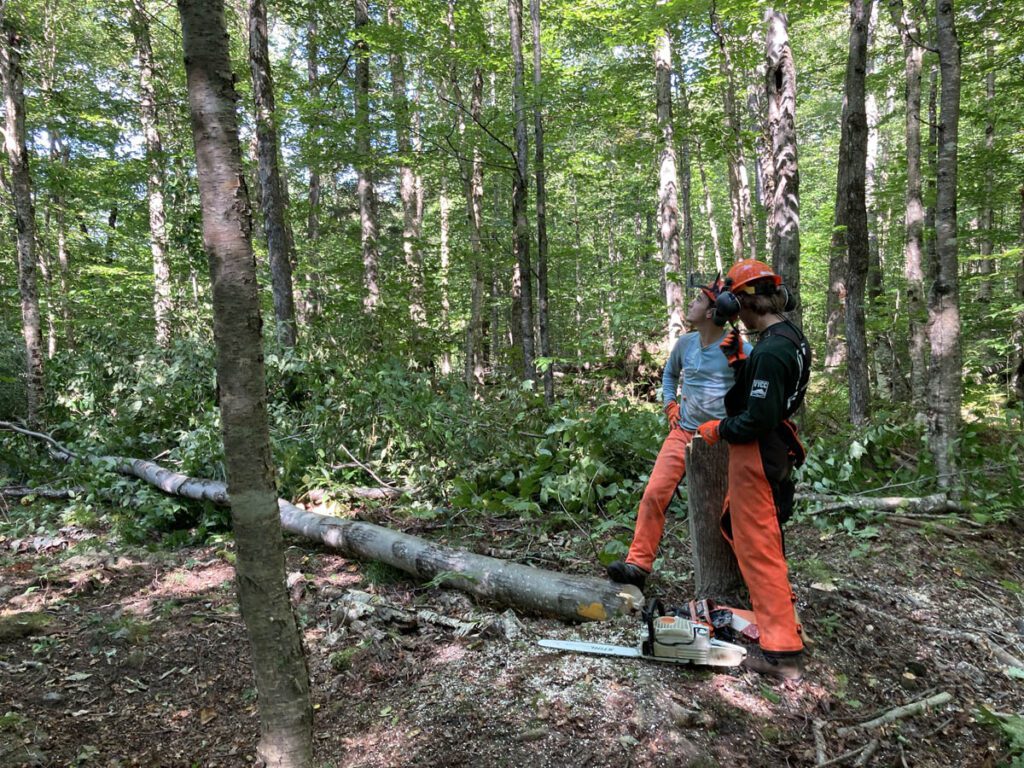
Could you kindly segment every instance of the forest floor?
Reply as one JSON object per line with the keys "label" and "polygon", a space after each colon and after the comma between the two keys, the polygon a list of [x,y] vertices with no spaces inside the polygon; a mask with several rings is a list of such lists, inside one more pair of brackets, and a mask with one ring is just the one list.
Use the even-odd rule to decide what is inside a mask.
{"label": "forest floor", "polygon": [[[861,540],[798,523],[788,528],[788,549],[801,615],[811,640],[807,679],[786,685],[737,669],[706,669],[552,652],[535,645],[543,636],[634,644],[639,621],[570,625],[475,603],[463,594],[415,583],[383,566],[349,561],[314,544],[287,537],[290,592],[304,632],[314,702],[316,765],[325,767],[674,766],[999,766],[1013,761],[1003,730],[985,711],[1019,715],[1024,709],[1021,675],[998,649],[1019,659],[1024,655],[1024,537],[1018,527],[954,528],[953,534],[921,527],[885,526],[877,539]],[[119,547],[97,533],[68,528],[53,536],[14,540],[0,536],[0,766],[253,766],[259,724],[245,631],[235,603],[231,546],[151,552]],[[409,532],[550,568],[599,574],[590,545],[567,533],[524,539],[522,526],[506,520],[487,529],[405,527]],[[657,577],[647,590],[673,601],[687,598],[686,542],[670,537],[669,546],[683,575]],[[945,691],[951,701],[877,729],[838,730]],[[384,512],[377,522],[403,527]]]}

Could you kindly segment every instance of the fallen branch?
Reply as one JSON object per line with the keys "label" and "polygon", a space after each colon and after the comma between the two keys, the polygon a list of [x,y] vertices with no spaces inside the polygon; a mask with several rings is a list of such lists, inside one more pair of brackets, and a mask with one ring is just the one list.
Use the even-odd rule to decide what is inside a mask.
{"label": "fallen branch", "polygon": [[937,707],[945,704],[952,700],[952,695],[947,692],[942,692],[931,697],[895,708],[872,720],[853,726],[839,728],[836,733],[842,737],[858,731],[874,729],[897,720],[919,714],[932,707]]}
{"label": "fallen branch", "polygon": [[922,497],[902,497],[896,496],[880,497],[858,496],[838,494],[834,495],[802,492],[795,494],[795,500],[826,505],[818,511],[832,511],[840,509],[847,509],[877,511],[895,511],[905,513],[937,513],[941,512],[954,513],[962,511],[961,507],[953,502],[943,492]]}
{"label": "fallen branch", "polygon": [[[302,510],[284,499],[278,499],[280,518],[284,529],[324,544],[356,559],[380,561],[424,580],[455,588],[498,603],[567,620],[604,620],[635,612],[642,603],[642,595],[636,588],[589,576],[576,576],[509,562],[450,548],[366,522],[344,519]],[[116,457],[91,457],[122,474],[137,477],[172,495],[229,506],[228,488],[223,482],[186,476],[145,460]],[[32,437],[55,443],[47,436],[33,432]]]}
{"label": "fallen branch", "polygon": [[10,499],[21,499],[27,497],[35,497],[47,499],[64,500],[72,498],[84,492],[84,488],[78,487],[59,489],[44,487],[32,487],[16,485],[0,487],[0,496]]}

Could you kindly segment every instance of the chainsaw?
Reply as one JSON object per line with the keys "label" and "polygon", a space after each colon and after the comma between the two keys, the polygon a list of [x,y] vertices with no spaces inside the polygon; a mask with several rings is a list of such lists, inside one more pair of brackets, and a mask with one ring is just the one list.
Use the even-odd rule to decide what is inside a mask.
{"label": "chainsaw", "polygon": [[[598,643],[544,639],[539,641],[540,646],[552,649],[597,655],[636,658],[662,662],[709,666],[740,666],[748,653],[743,646],[716,638],[714,626],[699,619],[692,606],[679,612],[690,616],[666,613],[660,601],[653,600],[643,612],[646,629],[645,635],[635,647],[621,646]],[[749,624],[744,619],[737,617],[736,623]]]}

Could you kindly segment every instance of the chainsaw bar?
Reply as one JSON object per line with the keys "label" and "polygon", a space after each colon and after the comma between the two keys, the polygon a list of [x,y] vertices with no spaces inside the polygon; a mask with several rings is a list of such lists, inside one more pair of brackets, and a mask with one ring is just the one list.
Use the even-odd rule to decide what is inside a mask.
{"label": "chainsaw bar", "polygon": [[651,655],[643,653],[640,647],[632,647],[577,641],[568,641],[548,639],[542,639],[537,642],[543,647],[559,650],[594,655],[635,658],[651,661],[695,665],[722,666],[739,666],[747,654],[746,649],[740,646],[712,639],[707,648],[675,649],[674,655]]}

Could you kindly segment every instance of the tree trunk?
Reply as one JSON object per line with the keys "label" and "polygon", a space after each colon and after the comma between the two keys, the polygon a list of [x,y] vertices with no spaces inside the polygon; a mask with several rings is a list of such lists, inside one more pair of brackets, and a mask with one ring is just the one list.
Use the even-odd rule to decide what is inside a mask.
{"label": "tree trunk", "polygon": [[[49,139],[50,187],[47,210],[47,222],[52,218],[55,233],[54,242],[57,258],[60,296],[59,307],[64,342],[70,352],[75,349],[75,338],[69,289],[69,269],[65,200],[69,151],[62,139],[57,121],[50,118],[47,122],[46,131]],[[57,59],[59,42],[56,28],[57,0],[48,0],[44,3],[43,36],[46,60],[44,66],[45,72],[41,83],[43,93],[55,95],[57,74]]]}
{"label": "tree trunk", "polygon": [[355,146],[357,157],[358,172],[357,191],[360,216],[362,257],[364,269],[364,312],[373,315],[380,301],[380,290],[378,281],[379,257],[377,241],[378,229],[374,183],[374,168],[371,137],[369,92],[370,88],[370,52],[369,45],[363,36],[363,30],[369,23],[368,0],[355,0],[355,56],[356,60],[355,93]]}
{"label": "tree trunk", "polygon": [[[465,383],[472,391],[477,392],[484,384],[485,355],[484,348],[484,257],[482,244],[483,202],[483,159],[479,141],[474,138],[472,166],[469,183],[465,188],[467,217],[469,224],[470,251],[472,260],[471,269],[471,294],[470,321],[467,329],[465,371]],[[471,94],[470,114],[474,123],[478,124],[482,121],[483,79],[482,69],[477,67],[474,72]]]}
{"label": "tree trunk", "polygon": [[155,68],[149,30],[149,14],[144,0],[131,0],[130,21],[139,62],[140,116],[146,146],[145,153],[147,169],[147,191],[149,210],[150,243],[153,263],[154,291],[155,340],[158,347],[166,348],[171,341],[172,297],[170,267],[167,249],[166,219],[163,192],[163,158],[162,140],[159,129],[157,103],[154,80]]}
{"label": "tree trunk", "polygon": [[530,0],[530,8],[533,48],[534,109],[536,205],[538,242],[537,259],[538,291],[538,323],[540,355],[544,359],[543,378],[544,395],[546,404],[551,405],[554,397],[548,298],[548,238],[547,234],[544,145],[542,106],[540,0]]}
{"label": "tree trunk", "polygon": [[248,16],[249,54],[256,118],[256,134],[263,220],[269,259],[277,339],[284,347],[294,347],[297,339],[292,279],[293,252],[287,230],[283,181],[279,168],[279,156],[277,132],[275,124],[275,101],[268,47],[266,6],[263,0],[249,0]]}
{"label": "tree trunk", "polygon": [[799,177],[795,120],[796,94],[796,68],[788,36],[788,20],[784,13],[770,10],[766,13],[767,31],[766,42],[768,121],[771,147],[774,187],[774,198],[771,205],[772,261],[774,271],[784,277],[788,290],[799,300],[793,316],[794,321],[802,328],[802,308],[799,303],[800,289],[800,242]]}
{"label": "tree trunk", "polygon": [[[636,588],[592,577],[558,573],[445,547],[423,539],[368,523],[305,511],[282,499],[277,499],[280,525],[290,532],[315,540],[355,558],[385,563],[414,576],[465,591],[487,600],[529,611],[573,621],[600,621],[635,614],[641,606],[642,595]],[[94,465],[108,466],[118,474],[138,478],[171,495],[237,508],[239,503],[230,499],[228,487],[222,482],[183,475],[146,460],[113,456],[88,457]],[[8,422],[0,421],[0,429],[16,432],[48,442],[51,454],[57,460],[68,462],[83,458],[57,443],[48,435],[29,431]]]}
{"label": "tree trunk", "polygon": [[733,259],[757,258],[756,241],[750,192],[741,128],[736,102],[734,76],[731,55],[721,23],[713,4],[710,11],[712,30],[718,42],[720,55],[720,70],[723,81],[724,108],[729,138],[727,145],[729,168],[730,200],[732,209]]}
{"label": "tree trunk", "polygon": [[233,86],[223,6],[219,0],[179,0],[184,52],[202,212],[204,245],[209,257],[213,293],[214,327],[225,461],[237,547],[236,575],[241,612],[248,631],[256,677],[261,723],[258,756],[269,766],[307,768],[312,765],[312,715],[307,672],[298,631],[286,588],[282,536],[278,519],[267,415],[259,297],[251,238],[251,211],[243,172],[236,114],[238,95]]}
{"label": "tree trunk", "polygon": [[677,337],[683,332],[683,297],[680,284],[679,233],[677,188],[678,178],[672,117],[671,84],[672,77],[671,38],[666,30],[662,30],[656,41],[654,54],[655,76],[656,116],[661,135],[659,165],[658,210],[658,239],[663,266],[668,323],[665,345],[667,350],[671,350]]}
{"label": "tree trunk", "polygon": [[905,124],[905,135],[907,166],[907,182],[905,212],[904,276],[906,283],[906,291],[910,368],[911,401],[917,413],[922,413],[925,403],[926,363],[927,346],[925,333],[927,314],[924,296],[924,206],[922,194],[921,161],[921,132],[920,128],[922,64],[924,49],[918,44],[920,33],[911,13],[905,8],[901,0],[897,0],[890,5],[895,24],[900,32],[904,44],[906,89]]}
{"label": "tree trunk", "polygon": [[0,4],[0,21],[3,38],[0,42],[0,76],[3,86],[5,105],[5,144],[11,175],[10,185],[17,233],[18,277],[23,333],[26,357],[27,419],[30,424],[38,423],[44,400],[44,370],[39,299],[36,277],[37,264],[35,216],[32,193],[32,185],[27,147],[25,103],[21,54],[24,39],[13,29],[9,20],[3,17],[4,7]]}
{"label": "tree trunk", "polygon": [[989,276],[995,272],[995,261],[991,258],[993,251],[993,204],[995,127],[994,122],[995,78],[995,66],[992,60],[992,44],[990,40],[986,51],[988,68],[985,78],[986,97],[984,153],[982,157],[984,176],[982,195],[982,203],[979,219],[980,238],[979,247],[981,258],[978,263],[978,269],[982,277],[978,285],[976,299],[981,302],[990,302],[992,297],[992,282]]}
{"label": "tree trunk", "polygon": [[[309,166],[308,199],[308,209],[306,229],[306,237],[307,247],[304,260],[306,268],[304,289],[300,302],[301,312],[298,312],[298,322],[307,325],[311,318],[319,315],[322,311],[322,277],[319,272],[320,260],[319,246],[320,234],[320,215],[322,188],[321,176],[319,170],[320,156],[318,151]],[[307,26],[307,84],[310,98],[317,106],[316,110],[317,116],[308,123],[312,133],[320,130],[319,107],[320,100],[319,43],[317,13],[315,6],[311,11],[312,16]]]}
{"label": "tree trunk", "polygon": [[[749,83],[747,93],[747,111],[752,124],[756,128],[754,149],[755,155],[755,197],[760,208],[764,213],[765,228],[764,233],[765,250],[767,254],[773,253],[773,209],[776,185],[771,130],[768,114],[768,105],[764,85],[767,74],[767,67],[761,64],[753,75],[746,77]],[[757,237],[756,229],[752,234]]]}
{"label": "tree trunk", "polygon": [[[510,34],[514,71],[513,92],[514,133],[516,165],[513,181],[513,193],[512,210],[514,226],[513,249],[518,270],[519,321],[522,351],[522,374],[524,379],[532,381],[536,380],[533,326],[532,270],[530,255],[530,237],[526,211],[528,176],[528,148],[524,83],[524,68],[522,48],[522,0],[509,0],[508,9],[510,24]],[[514,278],[513,291],[517,290]]]}
{"label": "tree trunk", "polygon": [[725,273],[718,229],[714,216],[713,203],[706,177],[705,169],[701,157],[701,143],[698,136],[694,134],[694,150],[703,192],[703,213],[708,222],[709,230],[709,236],[711,240],[715,260],[716,270],[719,275],[724,275]]}
{"label": "tree trunk", "polygon": [[726,604],[736,604],[737,598],[743,591],[743,582],[733,550],[723,535],[720,525],[728,481],[728,447],[724,442],[710,447],[704,440],[694,439],[687,448],[687,465],[690,469],[687,482],[689,521],[696,598],[711,598]]}
{"label": "tree trunk", "polygon": [[681,72],[676,78],[678,111],[681,129],[678,133],[680,139],[679,166],[679,210],[682,222],[682,275],[687,276],[696,270],[694,259],[692,203],[692,179],[690,141],[690,116],[686,86]]}
{"label": "tree trunk", "polygon": [[846,234],[847,256],[845,316],[850,419],[856,425],[864,423],[869,416],[870,398],[864,305],[869,258],[868,230],[865,183],[868,130],[865,101],[865,80],[867,61],[867,31],[871,0],[850,0],[850,42],[845,84],[846,106],[843,133],[846,137],[847,155],[846,185],[841,198],[846,210]]}
{"label": "tree trunk", "polygon": [[439,266],[438,285],[440,296],[440,315],[439,319],[442,338],[442,347],[440,367],[441,374],[447,376],[451,371],[451,354],[449,348],[450,326],[449,273],[450,265],[450,200],[447,187],[447,163],[443,162],[441,177],[439,181]]}
{"label": "tree trunk", "polygon": [[934,457],[939,488],[948,489],[955,485],[957,466],[955,450],[957,445],[962,395],[958,272],[957,217],[957,150],[960,97],[960,47],[957,37],[951,0],[936,0],[936,32],[941,80],[938,136],[936,203],[936,274],[930,290],[928,333],[931,351],[931,363],[928,426],[929,445]]}
{"label": "tree trunk", "polygon": [[[389,55],[390,63],[395,133],[399,164],[399,191],[403,214],[402,245],[406,275],[409,282],[409,314],[412,327],[412,341],[414,349],[421,350],[422,337],[426,329],[426,318],[422,259],[419,248],[419,231],[417,213],[416,177],[412,165],[413,158],[410,137],[409,103],[406,90],[405,58],[401,42],[395,42],[396,49]],[[403,40],[402,27],[395,4],[389,1],[387,11],[388,24],[392,27],[397,40]]]}

